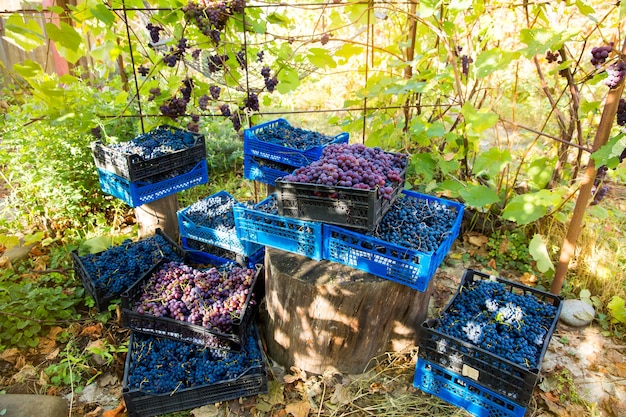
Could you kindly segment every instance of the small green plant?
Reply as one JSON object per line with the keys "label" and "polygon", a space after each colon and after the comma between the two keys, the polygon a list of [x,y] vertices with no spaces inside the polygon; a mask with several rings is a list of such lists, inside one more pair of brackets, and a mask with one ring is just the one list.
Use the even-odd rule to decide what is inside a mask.
{"label": "small green plant", "polygon": [[94,380],[102,372],[89,365],[89,356],[91,354],[84,349],[80,349],[76,340],[71,337],[63,351],[60,352],[59,357],[61,358],[59,362],[51,364],[45,368],[44,372],[50,379],[51,384],[55,386],[71,386],[74,392],[80,393],[83,388]]}
{"label": "small green plant", "polygon": [[555,389],[556,393],[559,397],[561,403],[570,403],[585,404],[585,402],[580,396],[576,390],[575,384],[572,373],[567,369],[563,369],[555,376],[557,384]]}
{"label": "small green plant", "polygon": [[529,247],[530,239],[520,230],[511,231],[507,230],[496,230],[489,238],[487,245],[487,250],[489,259],[482,259],[485,261],[494,260],[498,269],[503,268],[521,272],[534,273],[533,268],[533,259],[529,251]]}
{"label": "small green plant", "polygon": [[36,268],[30,259],[17,262],[10,268],[0,269],[0,330],[0,350],[10,347],[25,348],[38,346],[39,337],[46,334],[50,326],[79,317],[76,308],[83,300],[85,290],[72,279],[68,279],[66,272],[69,268],[67,259],[60,256],[57,251],[51,251],[48,263],[49,272],[34,272]]}

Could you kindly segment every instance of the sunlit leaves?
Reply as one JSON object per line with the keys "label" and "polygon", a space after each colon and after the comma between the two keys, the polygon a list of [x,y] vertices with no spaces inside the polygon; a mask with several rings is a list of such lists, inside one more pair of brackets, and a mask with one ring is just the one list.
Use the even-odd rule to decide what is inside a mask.
{"label": "sunlit leaves", "polygon": [[489,187],[483,185],[471,184],[467,184],[465,188],[460,190],[459,194],[463,199],[466,205],[473,207],[480,208],[486,207],[499,201],[500,199],[496,191]]}
{"label": "sunlit leaves", "polygon": [[554,266],[552,262],[545,242],[541,235],[535,234],[531,240],[529,244],[529,252],[535,261],[536,262],[537,270],[542,273],[546,273],[549,271],[554,271]]}
{"label": "sunlit leaves", "polygon": [[468,129],[474,133],[479,133],[495,126],[498,120],[498,115],[485,108],[475,109],[473,105],[469,102],[465,102],[460,112],[463,114]]}
{"label": "sunlit leaves", "polygon": [[41,28],[38,22],[32,19],[24,20],[23,16],[19,14],[11,14],[7,20],[4,27],[5,31],[4,37],[8,40],[11,41],[24,50],[28,52],[42,45],[45,39]]}
{"label": "sunlit leaves", "polygon": [[497,47],[482,52],[478,55],[474,63],[475,69],[475,74],[477,78],[483,78],[493,73],[494,71],[506,69],[514,59],[515,60],[521,55],[517,52],[505,51]]}
{"label": "sunlit leaves", "polygon": [[560,49],[565,42],[571,40],[579,32],[578,28],[559,31],[549,28],[537,27],[539,28],[527,29],[522,29],[520,32],[520,39],[527,47],[519,51],[529,58],[535,55],[542,54],[549,50],[555,51]]}
{"label": "sunlit leaves", "polygon": [[490,147],[487,151],[479,153],[474,163],[473,171],[476,176],[485,173],[491,178],[495,178],[506,166],[512,162],[512,158],[510,152],[506,149],[500,149],[496,147]]}
{"label": "sunlit leaves", "polygon": [[541,191],[527,193],[513,197],[508,203],[502,213],[502,218],[515,222],[520,225],[527,224],[539,219],[547,214],[551,210],[559,205],[562,200],[562,191],[556,190],[539,190]]}
{"label": "sunlit leaves", "polygon": [[52,23],[47,23],[45,26],[48,37],[55,42],[55,44],[60,55],[64,57],[69,63],[76,63],[80,57],[85,54],[80,49],[82,41],[82,37],[73,27],[66,23],[61,21],[59,26]]}

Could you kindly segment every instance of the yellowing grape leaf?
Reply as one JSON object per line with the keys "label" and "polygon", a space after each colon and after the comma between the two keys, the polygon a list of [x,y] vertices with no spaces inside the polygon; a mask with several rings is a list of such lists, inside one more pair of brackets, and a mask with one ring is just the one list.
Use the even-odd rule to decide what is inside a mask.
{"label": "yellowing grape leaf", "polygon": [[298,401],[300,402],[290,403],[286,405],[285,410],[287,413],[292,415],[295,417],[307,417],[311,407],[309,401]]}

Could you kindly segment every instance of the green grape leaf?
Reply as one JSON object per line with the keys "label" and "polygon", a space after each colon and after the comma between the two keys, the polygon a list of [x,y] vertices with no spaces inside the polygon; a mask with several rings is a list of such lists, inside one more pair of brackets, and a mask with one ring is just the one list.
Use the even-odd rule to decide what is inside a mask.
{"label": "green grape leaf", "polygon": [[461,112],[465,119],[467,125],[470,130],[475,133],[479,133],[494,126],[498,120],[497,114],[491,112],[487,109],[483,108],[476,110],[469,101],[466,101],[461,109]]}
{"label": "green grape leaf", "polygon": [[83,253],[96,253],[101,252],[107,249],[111,246],[113,242],[111,236],[99,236],[87,240],[81,245],[80,252]]}
{"label": "green grape leaf", "polygon": [[300,82],[298,73],[293,68],[289,67],[283,67],[279,73],[277,74],[277,78],[279,82],[276,88],[277,91],[283,94],[287,93],[294,90],[299,86]]}
{"label": "green grape leaf", "polygon": [[90,12],[94,17],[108,26],[112,26],[114,23],[116,18],[114,14],[109,10],[109,8],[102,3],[98,2],[95,6],[89,8]]}
{"label": "green grape leaf", "polygon": [[554,162],[554,158],[540,157],[531,162],[527,171],[527,174],[529,178],[529,184],[533,189],[537,190],[545,188],[551,179],[552,177],[552,170]]}
{"label": "green grape leaf", "polygon": [[530,58],[536,55],[544,54],[549,50],[555,51],[560,49],[565,42],[572,39],[581,30],[578,28],[566,29],[561,31],[557,31],[549,28],[541,28],[525,29],[520,30],[520,39],[527,47],[519,51],[529,58]]}
{"label": "green grape leaf", "polygon": [[549,209],[560,204],[562,198],[560,193],[555,190],[541,190],[537,192],[518,195],[512,198],[505,207],[502,213],[503,218],[517,223],[521,225],[530,223],[542,217],[547,213]]}
{"label": "green grape leaf", "polygon": [[554,271],[554,266],[550,258],[550,256],[545,243],[541,235],[535,234],[529,243],[529,252],[535,261],[539,272],[545,273],[549,271]]}
{"label": "green grape leaf", "polygon": [[312,64],[319,68],[336,68],[337,65],[329,51],[323,48],[310,48],[307,57]]}
{"label": "green grape leaf", "polygon": [[284,15],[274,12],[267,15],[266,19],[268,23],[282,25],[289,23],[289,18]]}
{"label": "green grape leaf", "polygon": [[626,324],[626,310],[625,305],[626,303],[624,299],[618,296],[613,296],[607,305],[607,309],[610,311],[612,319],[615,321]]}
{"label": "green grape leaf", "polygon": [[410,163],[410,167],[413,172],[418,176],[422,176],[425,182],[429,181],[433,178],[437,168],[437,162],[430,153],[420,153],[411,155]]}
{"label": "green grape leaf", "polygon": [[504,51],[499,48],[494,48],[492,49],[481,52],[477,57],[474,64],[476,77],[482,78],[487,76],[498,70],[506,69],[513,60],[519,58],[520,52]]}
{"label": "green grape leaf", "polygon": [[34,77],[39,74],[43,71],[39,64],[31,60],[25,60],[20,64],[14,64],[13,68],[15,72],[16,72],[25,78],[29,79]]}
{"label": "green grape leaf", "polygon": [[25,51],[29,52],[42,45],[45,40],[41,26],[34,20],[30,19],[25,21],[21,15],[17,14],[12,14],[6,21],[4,27],[5,31],[4,38],[12,42]]}
{"label": "green grape leaf", "polygon": [[71,26],[64,22],[60,22],[60,27],[52,23],[46,23],[45,28],[50,39],[54,41],[60,55],[64,57],[70,63],[75,64],[83,55],[80,51],[80,47],[82,43],[82,36]]}
{"label": "green grape leaf", "polygon": [[467,184],[465,188],[459,191],[460,196],[468,206],[479,208],[483,208],[499,201],[500,199],[495,190],[483,185]]}
{"label": "green grape leaf", "polygon": [[512,159],[510,152],[505,149],[500,149],[496,147],[491,147],[490,149],[479,154],[474,162],[473,171],[475,175],[480,175],[483,173],[487,173],[490,178],[495,178],[497,174],[501,172],[507,165],[511,163]]}
{"label": "green grape leaf", "polygon": [[616,168],[620,164],[619,156],[626,147],[626,134],[621,133],[609,139],[607,143],[591,154],[596,166],[597,167],[605,165],[609,168]]}

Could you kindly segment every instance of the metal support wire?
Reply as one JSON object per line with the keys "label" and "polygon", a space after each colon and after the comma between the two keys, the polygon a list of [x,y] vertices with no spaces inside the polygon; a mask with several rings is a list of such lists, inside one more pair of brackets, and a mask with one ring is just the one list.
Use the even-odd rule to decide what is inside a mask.
{"label": "metal support wire", "polygon": [[[138,107],[141,130],[142,134],[145,134],[144,119],[142,112],[141,100],[138,81],[137,78],[137,72],[135,67],[135,63],[133,53],[132,43],[129,25],[127,11],[125,3],[125,0],[122,0],[122,6],[128,42],[132,69],[133,71],[133,76],[136,92]],[[123,71],[123,67],[121,70]]]}

